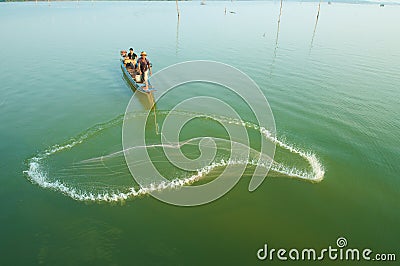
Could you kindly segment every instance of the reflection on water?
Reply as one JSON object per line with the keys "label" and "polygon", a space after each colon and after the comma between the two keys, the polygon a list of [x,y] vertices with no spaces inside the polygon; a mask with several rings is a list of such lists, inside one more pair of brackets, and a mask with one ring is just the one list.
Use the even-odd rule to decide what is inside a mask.
{"label": "reflection on water", "polygon": [[180,21],[179,17],[178,17],[176,25],[176,53],[175,51],[176,56],[178,56],[179,46],[179,27]]}
{"label": "reflection on water", "polygon": [[125,75],[126,74],[122,74],[123,78],[123,79],[128,87],[130,88],[135,95],[134,97],[136,97],[139,101],[144,109],[147,110],[153,109],[153,108],[155,105],[154,101],[154,97],[153,92],[149,93],[143,93],[136,90]]}

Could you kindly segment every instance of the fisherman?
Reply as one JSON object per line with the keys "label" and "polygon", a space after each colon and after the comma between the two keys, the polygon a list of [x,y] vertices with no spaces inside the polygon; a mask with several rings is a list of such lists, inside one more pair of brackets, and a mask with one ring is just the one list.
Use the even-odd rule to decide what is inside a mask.
{"label": "fisherman", "polygon": [[137,56],[134,52],[133,48],[130,48],[129,50],[129,54],[128,52],[127,57],[131,60],[129,64],[131,66],[135,69],[137,65],[136,60],[137,60]]}
{"label": "fisherman", "polygon": [[149,74],[152,75],[152,73],[151,64],[147,58],[147,53],[144,51],[142,51],[140,55],[142,56],[137,61],[139,68],[139,73],[142,77],[142,81],[146,82],[145,83],[145,90],[149,89],[148,88],[148,78]]}

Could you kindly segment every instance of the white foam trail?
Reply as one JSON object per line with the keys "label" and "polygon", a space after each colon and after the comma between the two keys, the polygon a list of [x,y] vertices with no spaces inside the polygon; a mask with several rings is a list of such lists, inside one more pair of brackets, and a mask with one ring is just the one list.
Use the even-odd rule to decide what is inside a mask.
{"label": "white foam trail", "polygon": [[[90,192],[84,191],[69,187],[61,181],[57,180],[53,181],[48,178],[47,173],[43,168],[42,161],[54,154],[71,148],[83,142],[88,138],[101,131],[119,123],[124,119],[122,115],[108,122],[95,126],[63,145],[55,145],[34,157],[28,159],[28,170],[23,172],[29,177],[30,181],[44,188],[48,188],[62,193],[76,200],[83,201],[99,201],[112,202],[124,200],[149,194],[151,192],[161,191],[167,189],[176,189],[183,186],[190,185],[200,180],[216,168],[223,167],[233,164],[242,164],[265,167],[268,167],[268,163],[257,160],[246,161],[240,160],[222,160],[211,164],[200,169],[193,175],[187,178],[175,179],[157,184],[153,183],[147,186],[136,189],[133,187],[127,188],[125,192],[118,191],[112,192],[106,192],[94,194]],[[271,170],[287,176],[313,182],[319,182],[323,180],[325,170],[315,154],[309,152],[305,152],[300,149],[291,146],[276,138],[272,137],[271,132],[264,128],[248,122],[230,119],[225,117],[215,117],[207,115],[201,115],[202,117],[244,126],[258,130],[266,138],[281,147],[304,158],[312,168],[312,172],[302,171],[295,168],[291,168],[274,161],[272,165]],[[119,151],[112,154],[86,160],[81,162],[91,162],[120,154],[124,151]],[[159,114],[166,114],[170,113],[168,110]],[[188,115],[186,112],[174,112]],[[176,148],[176,144],[170,146]],[[156,144],[151,146],[161,146]]]}
{"label": "white foam trail", "polygon": [[303,172],[293,168],[290,169],[284,166],[279,164],[273,165],[272,170],[294,177],[297,177],[302,179],[306,179],[311,181],[318,182],[322,181],[323,177],[324,177],[325,171],[322,165],[314,153],[309,152],[305,152],[292,146],[290,146],[276,138],[271,137],[269,132],[263,128],[261,128],[260,131],[265,137],[269,139],[275,143],[279,146],[293,153],[297,154],[306,160],[310,165],[312,169],[312,173]]}
{"label": "white foam trail", "polygon": [[[219,120],[222,121],[235,124],[240,125],[257,130],[267,139],[271,141],[281,147],[293,153],[297,154],[307,161],[310,165],[312,169],[313,173],[309,173],[302,171],[300,171],[294,168],[290,168],[281,164],[274,162],[271,169],[272,170],[289,176],[316,182],[321,182],[324,176],[325,171],[322,165],[315,154],[310,152],[306,152],[294,147],[287,144],[277,138],[272,136],[271,132],[263,127],[259,127],[258,125],[243,121],[235,120],[225,120],[228,118],[220,117]],[[218,120],[218,118],[207,116],[210,118]]]}

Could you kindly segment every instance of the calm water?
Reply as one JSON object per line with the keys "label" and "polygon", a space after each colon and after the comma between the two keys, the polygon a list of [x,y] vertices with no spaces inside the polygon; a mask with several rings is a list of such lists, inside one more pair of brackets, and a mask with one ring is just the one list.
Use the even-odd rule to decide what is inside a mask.
{"label": "calm water", "polygon": [[[284,2],[278,33],[279,2],[209,2],[203,7],[197,2],[180,3],[181,19],[177,24],[175,2],[71,2],[67,3],[16,3],[0,5],[0,30],[2,42],[0,52],[0,111],[1,184],[0,189],[0,261],[2,265],[51,264],[141,265],[214,264],[231,264],[244,265],[257,263],[256,251],[265,243],[276,248],[323,248],[334,244],[339,236],[346,236],[350,247],[368,247],[377,252],[398,253],[400,232],[399,196],[400,112],[399,104],[400,70],[400,6],[322,3],[319,20],[315,28],[318,3]],[[249,193],[247,189],[249,179],[246,175],[232,191],[217,201],[200,207],[186,208],[167,205],[147,196],[116,203],[98,203],[74,200],[59,192],[32,184],[23,172],[28,169],[29,158],[54,145],[63,145],[71,139],[91,131],[98,124],[104,123],[110,128],[97,133],[81,146],[49,159],[48,170],[62,170],[65,162],[107,154],[120,148],[121,121],[117,118],[123,114],[132,93],[122,77],[118,51],[130,47],[147,51],[156,71],[178,62],[200,59],[214,60],[235,66],[255,80],[268,99],[275,117],[278,137],[301,150],[314,152],[325,169],[324,180],[318,184],[271,174],[255,192]],[[181,91],[181,98],[199,95],[199,85],[192,85]],[[290,164],[303,165],[294,154],[284,153],[279,157]],[[98,185],[105,180],[85,180],[86,188]],[[174,102],[172,97],[159,106],[165,109]],[[217,125],[211,125],[208,132],[219,134]],[[63,181],[74,182],[66,173]]]}

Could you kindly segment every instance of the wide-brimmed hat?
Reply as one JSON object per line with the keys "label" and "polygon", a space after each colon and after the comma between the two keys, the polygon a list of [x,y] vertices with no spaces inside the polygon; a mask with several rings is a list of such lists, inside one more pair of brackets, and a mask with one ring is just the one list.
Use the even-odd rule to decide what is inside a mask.
{"label": "wide-brimmed hat", "polygon": [[147,54],[144,50],[143,52],[142,50],[141,55],[145,55],[146,57]]}

